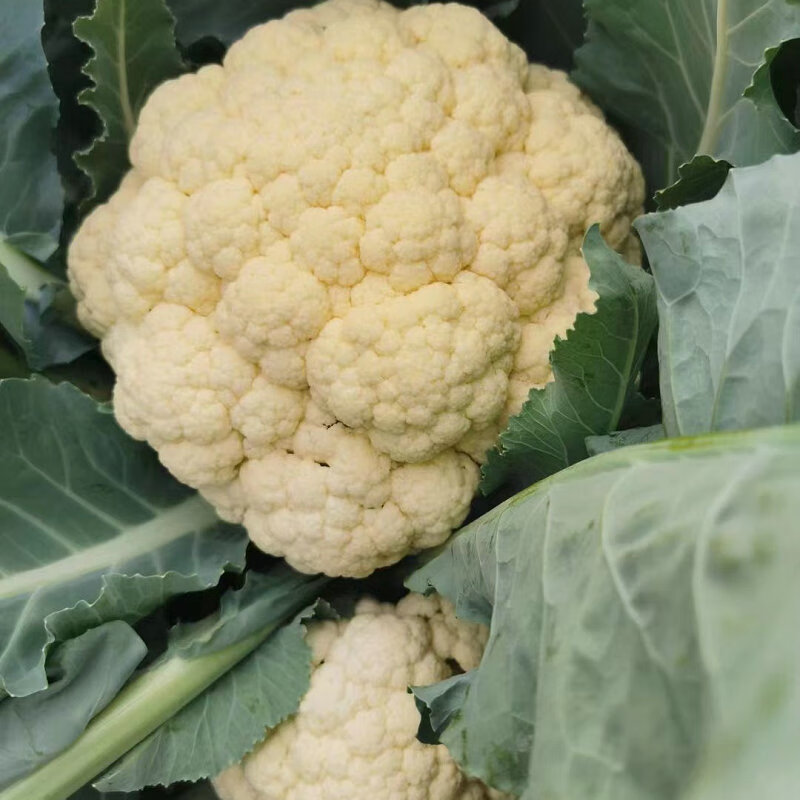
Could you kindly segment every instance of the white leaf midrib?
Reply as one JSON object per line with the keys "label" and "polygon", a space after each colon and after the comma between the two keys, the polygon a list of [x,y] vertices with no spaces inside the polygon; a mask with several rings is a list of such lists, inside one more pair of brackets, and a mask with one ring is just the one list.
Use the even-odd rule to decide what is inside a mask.
{"label": "white leaf midrib", "polygon": [[128,80],[128,67],[126,59],[126,0],[118,0],[119,10],[116,31],[116,44],[118,67],[118,82],[120,102],[124,127],[128,140],[132,137],[135,127],[135,118],[131,104]]}
{"label": "white leaf midrib", "polygon": [[717,0],[715,53],[712,70],[712,78],[706,115],[702,132],[697,148],[697,153],[704,154],[711,154],[714,148],[719,131],[719,124],[722,108],[723,96],[727,74],[727,62],[729,30],[728,25],[728,0]]}
{"label": "white leaf midrib", "polygon": [[125,528],[115,537],[49,564],[14,574],[0,581],[0,600],[23,595],[60,583],[66,583],[116,564],[122,564],[173,542],[189,534],[203,529],[218,519],[213,510],[198,494],[192,496],[143,523]]}

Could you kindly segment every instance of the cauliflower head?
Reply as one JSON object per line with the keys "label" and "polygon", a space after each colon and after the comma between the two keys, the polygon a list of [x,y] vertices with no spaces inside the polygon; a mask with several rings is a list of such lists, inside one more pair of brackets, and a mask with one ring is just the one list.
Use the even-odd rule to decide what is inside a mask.
{"label": "cauliflower head", "polygon": [[132,168],[115,195],[86,219],[69,248],[69,276],[83,324],[103,340],[103,351],[116,373],[114,410],[123,429],[152,445],[173,475],[201,492],[227,521],[243,522],[255,544],[303,571],[360,577],[422,548],[438,545],[464,519],[478,481],[478,464],[530,390],[551,380],[548,355],[556,335],[565,335],[578,312],[594,309],[580,246],[586,228],[597,221],[610,244],[635,259],[631,222],[643,203],[641,170],[599,113],[562,74],[533,64],[478,11],[456,4],[418,6],[401,11],[377,0],[329,0],[252,29],[229,49],[224,62],[162,84],[143,107],[130,147]]}
{"label": "cauliflower head", "polygon": [[488,800],[502,797],[479,782],[463,775],[443,745],[424,745],[415,738],[421,718],[407,687],[432,683],[449,677],[455,669],[468,670],[478,665],[489,632],[485,627],[457,620],[450,602],[439,598],[411,594],[394,606],[367,599],[359,601],[353,619],[311,623],[307,637],[313,653],[311,683],[296,715],[277,727],[243,762],[219,775],[214,783],[221,800],[457,800]]}

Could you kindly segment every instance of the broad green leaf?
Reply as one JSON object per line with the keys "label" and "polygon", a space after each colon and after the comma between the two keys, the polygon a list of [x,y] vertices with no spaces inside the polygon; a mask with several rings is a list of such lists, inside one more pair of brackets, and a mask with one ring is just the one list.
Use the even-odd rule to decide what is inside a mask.
{"label": "broad green leaf", "polygon": [[95,784],[100,790],[129,792],[150,785],[169,785],[179,780],[195,780],[214,776],[238,761],[266,736],[267,732],[296,711],[309,685],[310,667],[310,651],[305,643],[300,622],[295,622],[279,630],[254,652],[224,675],[205,692],[180,711],[135,748]]}
{"label": "broad green leaf", "polygon": [[756,164],[777,153],[794,152],[800,145],[800,135],[783,115],[771,91],[747,92],[759,67],[768,63],[780,43],[800,35],[800,5],[787,0],[585,0],[589,23],[586,42],[576,55],[575,79],[604,109],[645,132],[660,155],[650,177],[653,190],[668,185],[678,177],[678,167],[700,153],[739,166]]}
{"label": "broad green leaf", "polygon": [[43,21],[42,4],[28,0],[4,0],[0,5],[0,159],[0,239],[5,238],[35,257],[44,259],[55,249],[60,226],[63,198],[55,157],[51,151],[51,140],[58,113],[58,104],[50,84],[40,38]]}
{"label": "broad green leaf", "polygon": [[523,407],[500,436],[497,449],[491,451],[482,470],[482,490],[488,493],[510,479],[519,489],[586,457],[585,438],[590,435],[604,434],[615,430],[637,377],[645,351],[656,327],[655,293],[651,275],[628,264],[604,243],[598,227],[594,225],[585,238],[583,252],[591,272],[590,285],[598,295],[594,314],[580,314],[565,339],[557,341],[551,355],[554,380],[542,389],[533,389]]}
{"label": "broad green leaf", "polygon": [[146,654],[146,646],[130,626],[120,621],[112,621],[95,628],[59,646],[48,663],[48,671],[54,675],[47,689],[27,697],[13,698],[0,704],[0,790],[53,757],[79,737],[90,721],[115,697]]}
{"label": "broad green leaf", "polygon": [[92,181],[75,163],[74,156],[76,152],[86,150],[102,131],[102,123],[93,109],[80,103],[79,98],[81,91],[92,86],[92,81],[82,70],[93,53],[92,49],[73,34],[73,23],[77,17],[92,15],[96,0],[43,0],[45,25],[42,31],[42,44],[47,60],[52,87],[59,101],[59,113],[55,139],[55,153],[65,197],[65,204],[60,241],[61,247],[48,266],[53,268],[55,259],[62,274],[66,272],[65,251],[86,208],[82,207],[92,192]]}
{"label": "broad green leaf", "polygon": [[701,155],[678,167],[678,181],[656,192],[655,197],[656,203],[659,209],[664,210],[710,199],[716,195],[724,183],[731,166],[727,161],[718,161],[708,156]]}
{"label": "broad green leaf", "polygon": [[129,165],[127,151],[140,109],[153,89],[162,82],[181,73],[183,68],[174,40],[174,20],[163,0],[98,0],[92,16],[77,18],[73,27],[76,36],[91,47],[94,54],[84,69],[95,85],[82,91],[79,97],[80,102],[94,109],[102,121],[103,131],[88,149],[76,155],[75,160],[93,182],[95,202],[102,202],[114,191]]}
{"label": "broad green leaf", "polygon": [[792,800],[800,795],[800,636],[800,530],[800,425],[742,433],[724,433],[619,449],[582,462],[530,488],[465,528],[408,582],[413,591],[434,588],[455,602],[461,616],[491,624],[490,638],[478,670],[452,685],[428,689],[418,695],[434,711],[432,726],[464,769],[498,787],[521,795],[523,799],[616,800]]}
{"label": "broad green leaf", "polygon": [[87,629],[117,618],[131,623],[149,613],[173,595],[213,586],[227,566],[242,568],[247,538],[242,528],[221,523],[210,506],[167,474],[150,448],[129,438],[117,425],[108,407],[99,405],[67,382],[56,386],[41,378],[30,380],[7,380],[0,383],[0,568],[0,684],[12,695],[27,695],[46,688],[45,655],[51,643],[75,637]]}
{"label": "broad green leaf", "polygon": [[6,241],[0,240],[0,325],[19,347],[32,370],[39,371],[53,365],[68,363],[94,348],[96,341],[70,321],[72,299],[65,284],[57,280],[32,260],[14,248]]}
{"label": "broad green leaf", "polygon": [[473,669],[461,674],[457,674],[438,683],[428,686],[410,687],[415,699],[416,706],[420,714],[420,724],[416,738],[425,744],[440,744],[442,736],[450,725],[455,723],[477,672]]}
{"label": "broad green leaf", "polygon": [[[5,242],[0,241],[0,324],[6,333],[23,352],[32,349],[32,345],[25,327],[25,305],[27,297],[27,291],[13,278],[5,265],[8,261],[5,250],[9,247]],[[38,286],[31,290],[37,294],[40,287]]]}
{"label": "broad green leaf", "polygon": [[721,192],[710,201],[641,217],[636,225],[646,247],[658,290],[660,379],[665,428],[669,436],[717,430],[756,427],[800,419],[800,298],[797,267],[800,248],[800,205],[798,201],[800,154],[792,156],[777,156],[761,166],[732,170]]}
{"label": "broad green leaf", "polygon": [[623,447],[660,441],[665,438],[663,425],[658,424],[650,426],[630,429],[605,435],[587,437],[586,442],[587,451],[590,456],[596,455]]}
{"label": "broad green leaf", "polygon": [[[311,669],[311,652],[305,641],[303,621],[315,614],[311,607],[279,630],[196,699],[190,703],[131,751],[94,785],[104,791],[131,791],[158,784],[167,785],[180,781],[191,781],[214,776],[238,761],[265,737],[266,732],[295,712],[309,685]],[[224,595],[220,617],[215,628],[188,629],[177,634],[166,660],[178,654],[196,656],[221,649],[262,626],[265,617],[274,616],[275,601],[285,603],[286,598],[277,594],[277,586],[282,581],[293,586],[297,584],[297,574],[287,570],[266,575],[250,573],[244,590]],[[319,579],[317,588],[321,588],[325,579]]]}
{"label": "broad green leaf", "polygon": [[[216,617],[178,630],[164,657],[131,681],[108,707],[90,723],[85,732],[68,748],[45,765],[0,793],[0,800],[29,800],[34,797],[46,797],[50,800],[64,800],[167,722],[210,687],[215,691],[215,684],[260,646],[285,623],[314,601],[329,579],[322,576],[301,575],[277,560],[264,576],[249,573],[242,594]],[[237,719],[243,714],[249,719],[250,713],[240,707],[241,698],[222,686],[220,698],[228,703],[213,710],[213,722],[224,722],[219,732],[209,724],[209,737],[219,734],[215,757],[222,757],[225,732],[234,731]],[[233,732],[230,744],[238,748],[247,736]],[[286,687],[290,698],[296,689],[295,675]],[[235,761],[242,753],[231,752],[224,755],[225,760]],[[191,748],[181,751],[180,759],[191,758]],[[264,720],[270,719],[270,711],[264,709]],[[182,739],[182,744],[195,741],[192,737]],[[170,767],[173,771],[182,769],[179,763]],[[203,719],[203,727],[211,722],[211,718]],[[197,738],[199,748],[205,744]]]}

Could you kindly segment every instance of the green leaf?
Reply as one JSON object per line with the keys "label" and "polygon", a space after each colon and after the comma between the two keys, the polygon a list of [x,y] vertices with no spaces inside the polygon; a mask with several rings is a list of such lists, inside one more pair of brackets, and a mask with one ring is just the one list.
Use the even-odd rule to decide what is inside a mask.
{"label": "green leaf", "polygon": [[655,292],[651,275],[628,264],[604,243],[598,227],[594,226],[586,236],[583,252],[591,272],[590,286],[599,295],[594,314],[580,314],[566,338],[556,342],[551,358],[554,380],[543,388],[532,390],[520,413],[511,419],[505,431],[500,435],[497,449],[490,452],[482,471],[482,490],[487,494],[511,478],[517,488],[522,488],[586,457],[585,437],[614,431],[622,414],[656,324]]}
{"label": "green leaf", "polygon": [[6,264],[15,263],[24,263],[28,260],[17,253],[13,263],[8,256],[11,249],[7,243],[0,240],[0,324],[5,331],[23,352],[32,350],[33,346],[25,327],[25,305],[29,290],[34,296],[49,278],[39,272],[39,268],[32,269],[31,273],[38,274],[36,281],[42,280],[41,284],[31,287],[21,285],[24,279],[32,276],[26,269],[24,278],[19,275],[22,270],[15,271],[18,280],[14,279]]}
{"label": "green leaf", "polygon": [[45,25],[42,31],[42,44],[47,60],[52,87],[59,101],[59,115],[55,135],[55,152],[65,199],[59,250],[48,266],[53,266],[55,258],[62,275],[66,273],[65,250],[80,221],[83,203],[92,193],[91,179],[75,164],[74,156],[76,152],[87,149],[102,130],[102,123],[93,109],[80,103],[78,98],[82,90],[92,86],[91,80],[82,70],[92,54],[91,48],[74,36],[73,23],[77,17],[91,15],[95,6],[95,0],[43,0]]}
{"label": "green leaf", "polygon": [[656,442],[666,438],[663,425],[658,424],[650,426],[630,429],[600,436],[590,436],[586,438],[586,445],[589,456],[593,456],[627,446]]}
{"label": "green leaf", "polygon": [[724,183],[731,166],[727,161],[718,161],[708,156],[701,155],[678,167],[678,181],[656,192],[655,196],[656,204],[661,211],[714,198]]}
{"label": "green leaf", "polygon": [[139,112],[151,91],[162,82],[181,73],[183,68],[174,40],[174,19],[162,0],[98,0],[93,16],[77,18],[73,27],[76,36],[91,47],[94,54],[84,69],[95,85],[82,91],[78,99],[95,110],[103,123],[103,132],[88,149],[76,155],[75,160],[93,182],[95,202],[102,202],[113,192],[129,166],[127,150]]}
{"label": "green leaf", "polygon": [[411,687],[421,719],[417,736],[418,740],[426,744],[439,744],[443,734],[450,725],[454,724],[463,706],[467,694],[476,675],[476,670],[471,670],[461,674],[457,674],[436,684],[429,686]]}
{"label": "green leaf", "polygon": [[57,117],[58,105],[50,84],[40,36],[43,23],[42,4],[29,0],[4,0],[0,7],[0,171],[0,236],[35,257],[45,260],[55,248],[60,225],[63,197],[54,155],[51,151],[51,140]]}
{"label": "green leaf", "polygon": [[687,0],[585,0],[589,22],[587,41],[577,53],[574,78],[603,108],[645,132],[659,154],[649,182],[655,190],[676,180],[679,166],[699,153],[740,166],[758,163],[777,153],[794,152],[800,145],[800,135],[786,119],[770,92],[747,92],[760,65],[768,64],[777,45],[800,34],[800,6],[781,0]]}
{"label": "green leaf", "polygon": [[742,433],[725,433],[619,449],[580,463],[530,488],[465,528],[407,583],[412,590],[436,589],[455,602],[460,615],[492,624],[483,660],[459,700],[445,685],[418,694],[447,725],[440,738],[469,773],[525,798],[604,798],[618,800],[749,800],[756,796],[787,800],[800,796],[799,730],[800,706],[800,538],[797,521],[800,516],[800,425]]}
{"label": "green leaf", "polygon": [[798,291],[797,254],[800,250],[800,207],[797,200],[800,181],[800,155],[776,157],[761,166],[731,170],[723,189],[714,199],[688,207],[643,216],[635,223],[645,245],[658,289],[660,382],[665,426],[668,436],[717,430],[756,427],[800,419],[800,295]]}
{"label": "green leaf", "polygon": [[87,629],[116,618],[133,623],[176,594],[213,586],[227,567],[242,568],[247,538],[242,528],[221,523],[208,503],[170,477],[147,446],[130,439],[117,425],[108,407],[99,405],[67,382],[57,386],[40,379],[0,381],[0,485],[3,489],[0,505],[0,684],[12,695],[26,695],[46,688],[45,655],[51,643],[75,637]]}
{"label": "green leaf", "polygon": [[[83,735],[66,750],[33,773],[0,793],[0,800],[29,800],[33,797],[64,800],[173,717],[260,646],[287,621],[314,600],[328,579],[323,576],[310,576],[297,573],[281,562],[275,562],[267,575],[256,577],[250,572],[242,595],[217,617],[179,630],[165,656],[129,683],[109,706],[90,723]],[[220,701],[227,698],[228,704],[215,710],[213,719],[218,722],[229,714],[234,722],[226,721],[227,730],[233,730],[239,715],[248,713],[239,707],[240,698],[236,697],[234,706],[229,691],[221,690]],[[218,732],[210,725],[209,736],[220,735],[215,748],[225,748],[224,727]],[[238,747],[244,737],[237,733],[230,742]],[[242,754],[229,753],[224,759],[234,760]],[[289,696],[296,688],[294,682],[289,687]]]}
{"label": "green leaf", "polygon": [[69,363],[95,347],[95,342],[90,336],[69,321],[73,301],[66,286],[37,264],[0,238],[0,325],[22,351],[29,367],[37,372],[53,365]]}
{"label": "green leaf", "polygon": [[[167,785],[180,781],[191,781],[214,776],[238,761],[265,737],[266,733],[296,711],[309,686],[311,670],[311,651],[305,641],[303,622],[316,613],[310,608],[274,634],[220,679],[203,694],[184,708],[131,751],[94,785],[102,791],[131,791],[158,784]],[[204,627],[200,635],[191,627],[176,637],[167,659],[178,653],[195,656],[218,650],[262,627],[264,616],[271,616],[278,577],[295,585],[298,576],[288,570],[282,575],[262,575],[250,573],[244,590],[225,595],[212,646],[206,641],[210,632]]]}
{"label": "green leaf", "polygon": [[147,653],[145,644],[125,622],[113,621],[92,629],[58,647],[48,663],[48,670],[56,675],[46,690],[27,697],[13,698],[0,704],[0,790],[56,755],[81,735],[91,719],[112,701]]}

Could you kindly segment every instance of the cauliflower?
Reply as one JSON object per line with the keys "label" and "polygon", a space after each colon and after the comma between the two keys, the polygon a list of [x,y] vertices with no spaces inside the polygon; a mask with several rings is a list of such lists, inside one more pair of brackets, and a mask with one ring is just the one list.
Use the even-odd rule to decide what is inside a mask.
{"label": "cauliflower", "polygon": [[479,11],[455,4],[418,6],[401,11],[377,0],[330,0],[252,29],[229,50],[222,66],[212,65],[159,86],[142,109],[130,147],[132,169],[115,195],[86,219],[69,248],[69,275],[80,318],[103,342],[103,352],[115,371],[114,411],[123,429],[152,445],[175,477],[200,491],[226,520],[243,523],[257,546],[303,571],[361,577],[412,552],[441,543],[465,517],[479,479],[478,465],[530,390],[551,380],[548,356],[555,337],[569,330],[577,313],[594,309],[580,246],[586,227],[597,221],[611,245],[635,259],[631,221],[640,212],[644,186],[639,168],[601,115],[561,73],[531,64]]}
{"label": "cauliflower", "polygon": [[420,717],[407,686],[430,684],[450,676],[454,670],[477,667],[487,638],[485,627],[457,620],[447,600],[411,594],[394,606],[362,598],[351,620],[312,623],[307,637],[313,652],[311,685],[295,716],[277,727],[243,762],[219,775],[214,783],[221,800],[467,800],[485,800],[502,797],[475,780],[464,777],[444,746],[423,745],[416,738]]}

